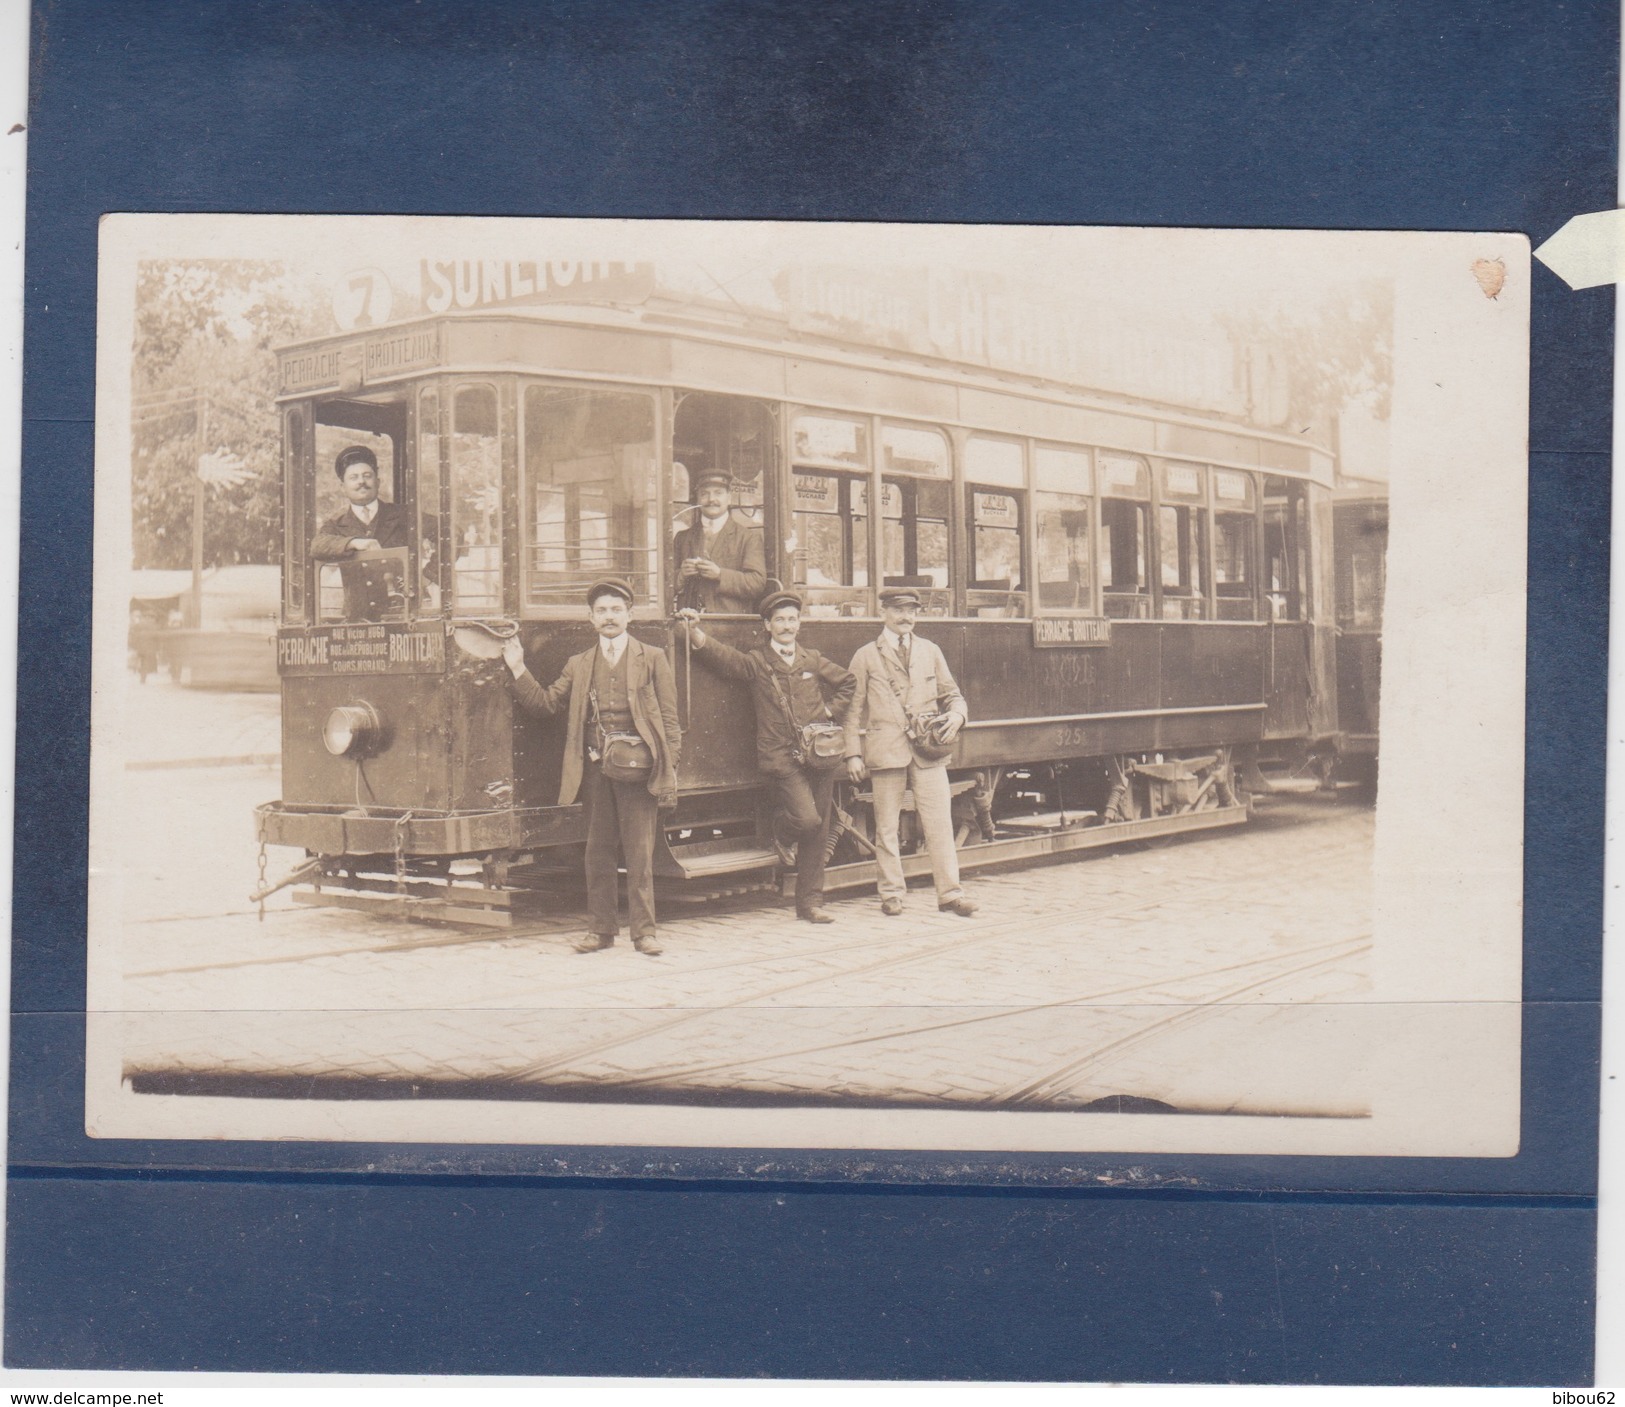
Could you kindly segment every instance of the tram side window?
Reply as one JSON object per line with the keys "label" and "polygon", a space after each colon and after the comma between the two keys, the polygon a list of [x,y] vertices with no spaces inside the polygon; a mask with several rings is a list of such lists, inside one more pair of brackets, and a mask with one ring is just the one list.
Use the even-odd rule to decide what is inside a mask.
{"label": "tram side window", "polygon": [[1020,617],[1027,614],[1022,554],[1021,496],[1015,493],[994,491],[973,485],[967,488],[971,526],[971,576],[967,601],[969,615],[980,617]]}
{"label": "tram side window", "polygon": [[1217,619],[1231,621],[1251,621],[1256,617],[1256,543],[1257,521],[1254,510],[1254,481],[1249,474],[1215,468],[1212,479],[1214,502],[1214,587]]}
{"label": "tram side window", "polygon": [[1263,517],[1264,527],[1265,587],[1272,620],[1305,620],[1304,586],[1307,579],[1307,508],[1302,486],[1283,478],[1267,477],[1264,481]]}
{"label": "tram side window", "polygon": [[863,493],[866,481],[850,475],[797,471],[792,477],[791,491],[797,580],[803,587],[809,616],[865,615],[868,608],[868,526]]}
{"label": "tram side window", "polygon": [[625,577],[643,603],[653,601],[657,587],[657,461],[654,403],[647,394],[530,385],[524,395],[524,469],[527,494],[524,589],[526,605],[579,607],[583,590],[596,578],[608,574]]}
{"label": "tram side window", "polygon": [[911,586],[920,590],[922,615],[943,616],[951,613],[949,530],[951,484],[916,479],[885,479],[882,483],[883,586]]}
{"label": "tram side window", "polygon": [[442,598],[439,534],[441,501],[439,398],[435,388],[423,389],[418,401],[418,445],[417,478],[419,553],[420,614],[435,614],[440,610]]}
{"label": "tram side window", "polygon": [[1159,541],[1164,619],[1198,620],[1204,617],[1203,567],[1205,526],[1203,510],[1193,506],[1164,504],[1159,509]]}
{"label": "tram side window", "polygon": [[1252,514],[1217,512],[1215,516],[1215,552],[1214,556],[1215,586],[1219,619],[1242,621],[1254,619],[1254,548],[1255,520]]}
{"label": "tram side window", "polygon": [[1091,540],[1090,535],[1091,499],[1083,495],[1040,492],[1036,497],[1039,604],[1046,609],[1086,611],[1092,609]]}
{"label": "tram side window", "polygon": [[1148,567],[1149,503],[1140,500],[1148,496],[1149,474],[1145,462],[1135,457],[1101,454],[1100,463],[1101,502],[1100,541],[1104,614],[1116,619],[1146,619],[1151,617],[1151,593]]}
{"label": "tram side window", "polygon": [[460,386],[453,397],[451,439],[452,520],[451,545],[454,609],[461,615],[495,614],[502,610],[501,522],[501,460],[497,392],[489,385]]}

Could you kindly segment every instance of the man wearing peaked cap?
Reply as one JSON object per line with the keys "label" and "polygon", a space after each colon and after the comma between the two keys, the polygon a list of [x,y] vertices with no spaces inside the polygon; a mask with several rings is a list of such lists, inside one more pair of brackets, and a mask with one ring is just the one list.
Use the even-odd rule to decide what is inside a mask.
{"label": "man wearing peaked cap", "polygon": [[827,840],[839,754],[824,760],[813,755],[804,730],[807,724],[839,724],[849,708],[855,687],[852,674],[818,652],[798,644],[802,601],[794,592],[780,591],[767,595],[758,606],[768,638],[748,651],[739,651],[703,632],[692,609],[681,612],[679,618],[702,664],[725,677],[750,685],[755,710],[758,769],[771,780],[779,799],[775,847],[788,868],[790,846],[795,847],[797,917],[820,925],[834,920],[822,905]]}
{"label": "man wearing peaked cap", "polygon": [[696,472],[693,487],[698,519],[677,536],[675,548],[679,582],[678,608],[725,614],[751,614],[767,582],[762,529],[736,520],[732,512],[732,477],[724,470],[712,469]]}
{"label": "man wearing peaked cap", "polygon": [[410,515],[403,506],[379,499],[379,469],[374,451],[363,445],[350,445],[335,457],[334,470],[347,503],[343,510],[321,523],[311,545],[311,557],[318,562],[339,562],[345,591],[345,616],[351,620],[379,620],[387,611],[389,591],[386,575],[377,562],[354,562],[358,553],[407,547],[411,538]]}
{"label": "man wearing peaked cap", "polygon": [[903,795],[911,790],[931,860],[939,909],[969,917],[978,906],[966,897],[960,883],[947,768],[947,748],[965,724],[968,708],[939,647],[914,633],[922,597],[913,588],[893,587],[879,593],[885,625],[879,638],[859,648],[850,665],[856,682],[854,702],[846,718],[845,751],[848,776],[856,783],[870,776],[876,824],[876,852],[882,913],[891,916],[902,914],[906,885],[898,840]]}
{"label": "man wearing peaked cap", "polygon": [[568,708],[559,800],[561,807],[582,798],[587,820],[585,870],[590,930],[574,946],[585,954],[613,946],[619,931],[617,908],[618,872],[622,859],[626,869],[629,918],[634,948],[652,957],[662,951],[655,928],[653,858],[660,811],[677,805],[676,771],[681,743],[675,684],[666,654],[630,637],[627,629],[635,599],[634,589],[624,579],[609,577],[593,582],[586,594],[591,622],[599,637],[595,645],[568,660],[557,681],[544,689],[527,670],[522,644],[516,636],[504,644],[503,657],[511,672],[514,698],[525,710],[550,716]]}

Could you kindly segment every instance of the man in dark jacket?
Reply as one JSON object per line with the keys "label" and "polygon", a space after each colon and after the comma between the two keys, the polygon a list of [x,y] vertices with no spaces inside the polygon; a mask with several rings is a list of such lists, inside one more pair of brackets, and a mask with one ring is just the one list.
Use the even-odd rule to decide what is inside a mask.
{"label": "man in dark jacket", "polygon": [[767,583],[762,529],[735,520],[732,511],[731,475],[721,470],[699,471],[693,484],[699,519],[677,536],[675,548],[679,581],[678,607],[720,614],[752,613]]}
{"label": "man in dark jacket", "polygon": [[[676,775],[681,739],[673,674],[663,651],[645,645],[627,634],[634,594],[628,582],[614,577],[595,582],[586,593],[591,620],[599,638],[593,646],[568,660],[559,678],[545,689],[529,674],[520,640],[509,638],[503,649],[517,703],[533,712],[552,715],[569,706],[558,804],[571,806],[580,794],[587,816],[585,867],[590,931],[574,946],[588,954],[614,945],[617,933],[618,849],[627,873],[628,909],[634,948],[651,957],[662,952],[655,930],[653,859],[659,810],[676,808]],[[651,762],[640,779],[606,776],[605,737],[640,738]]]}
{"label": "man in dark jacket", "polygon": [[313,560],[339,563],[345,590],[345,615],[349,620],[379,620],[387,613],[389,593],[388,575],[377,562],[356,559],[358,554],[409,546],[411,530],[410,513],[402,506],[379,499],[378,463],[372,449],[355,444],[339,452],[333,468],[348,504],[344,510],[321,524],[310,548]]}
{"label": "man in dark jacket", "polygon": [[[807,754],[801,727],[817,721],[842,722],[855,693],[854,675],[814,650],[798,645],[802,599],[790,592],[776,592],[761,601],[760,611],[769,638],[746,653],[704,634],[692,609],[679,614],[699,661],[724,676],[750,684],[755,708],[758,768],[776,783],[783,827],[796,843],[796,910],[800,919],[820,925],[834,920],[821,906],[828,830],[838,766],[817,766]],[[781,844],[781,858],[787,859],[787,849]]]}

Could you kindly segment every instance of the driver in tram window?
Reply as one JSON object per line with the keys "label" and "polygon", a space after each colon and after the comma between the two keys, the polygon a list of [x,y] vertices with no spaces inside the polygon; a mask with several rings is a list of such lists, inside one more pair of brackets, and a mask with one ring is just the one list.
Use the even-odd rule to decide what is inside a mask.
{"label": "driver in tram window", "polygon": [[311,546],[311,557],[319,562],[340,562],[345,592],[345,617],[352,620],[382,620],[389,607],[389,575],[369,563],[352,561],[360,553],[408,547],[411,533],[410,516],[402,506],[379,499],[379,469],[372,449],[353,444],[336,455],[334,470],[348,504],[344,510],[321,524]]}
{"label": "driver in tram window", "polygon": [[694,487],[698,520],[676,536],[675,547],[679,581],[678,608],[721,614],[753,614],[767,583],[762,529],[736,520],[733,515],[731,477],[727,471],[714,469],[697,472]]}

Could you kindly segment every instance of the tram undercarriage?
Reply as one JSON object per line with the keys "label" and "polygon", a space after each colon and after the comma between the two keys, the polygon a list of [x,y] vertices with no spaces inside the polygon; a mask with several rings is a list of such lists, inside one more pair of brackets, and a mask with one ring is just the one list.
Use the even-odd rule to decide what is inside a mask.
{"label": "tram undercarriage", "polygon": [[[263,883],[250,898],[257,903],[290,886],[298,904],[354,908],[391,918],[461,926],[519,928],[547,919],[582,887],[580,843],[566,840],[538,847],[503,845],[461,853],[424,854],[424,847],[483,837],[495,840],[512,827],[512,813],[492,812],[476,817],[433,817],[404,812],[295,812],[274,804],[258,811],[263,882],[265,845],[289,842],[314,819],[326,835],[349,847],[366,835],[365,851],[307,849],[307,858],[279,881]],[[953,813],[962,871],[1221,828],[1246,822],[1258,774],[1256,748],[1249,745],[986,768],[952,773]],[[681,902],[791,890],[795,879],[771,841],[771,816],[761,793],[745,791],[683,799],[688,816],[659,832],[655,860],[657,890],[663,901]],[[875,883],[873,798],[864,785],[842,782],[837,788],[825,890],[848,892]],[[905,793],[900,831],[904,871],[910,878],[931,873],[909,792]]]}

